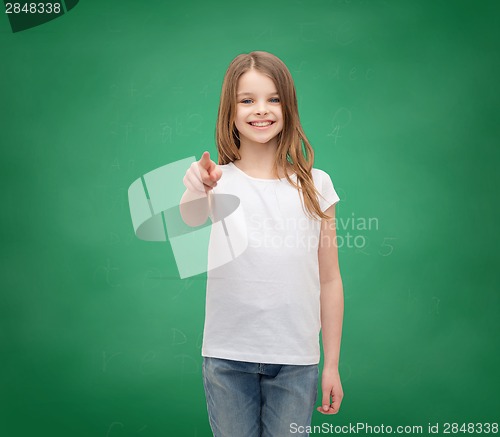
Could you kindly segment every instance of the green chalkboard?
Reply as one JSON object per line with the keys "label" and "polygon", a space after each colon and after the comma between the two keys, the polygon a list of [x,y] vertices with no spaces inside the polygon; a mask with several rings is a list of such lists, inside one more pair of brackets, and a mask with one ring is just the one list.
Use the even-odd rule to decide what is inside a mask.
{"label": "green chalkboard", "polygon": [[287,0],[249,2],[243,1],[64,1],[58,17],[0,17],[1,269],[0,320],[0,435],[7,437],[211,436],[201,374],[206,273],[180,279],[170,241],[144,241],[135,234],[128,202],[128,187],[149,172],[208,150],[216,158],[215,125],[222,79],[229,62],[240,53],[265,49],[285,61],[295,79],[302,125],[316,152],[314,166],[329,173],[341,200],[337,207],[340,264],[346,298],[340,369],[345,397],[339,415],[326,416],[314,411],[313,426],[359,426],[422,426],[422,435],[429,435],[429,424],[438,426],[441,435],[452,422],[474,431],[500,420],[499,283],[498,279],[499,95],[500,6],[497,1]]}

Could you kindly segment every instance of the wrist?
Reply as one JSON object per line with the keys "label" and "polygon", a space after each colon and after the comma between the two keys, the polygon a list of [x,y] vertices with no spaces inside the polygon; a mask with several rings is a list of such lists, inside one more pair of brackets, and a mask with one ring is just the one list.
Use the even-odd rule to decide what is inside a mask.
{"label": "wrist", "polygon": [[339,370],[339,367],[338,362],[324,362],[323,367],[323,371],[336,372],[340,371]]}

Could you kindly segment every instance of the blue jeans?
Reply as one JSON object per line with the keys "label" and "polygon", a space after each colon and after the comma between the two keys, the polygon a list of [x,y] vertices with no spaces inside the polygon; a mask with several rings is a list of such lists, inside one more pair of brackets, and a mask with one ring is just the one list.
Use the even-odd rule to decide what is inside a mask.
{"label": "blue jeans", "polygon": [[202,370],[209,420],[214,437],[260,437],[309,436],[309,434],[296,432],[299,426],[309,427],[317,397],[319,365],[287,365],[254,363],[209,357],[203,357]]}

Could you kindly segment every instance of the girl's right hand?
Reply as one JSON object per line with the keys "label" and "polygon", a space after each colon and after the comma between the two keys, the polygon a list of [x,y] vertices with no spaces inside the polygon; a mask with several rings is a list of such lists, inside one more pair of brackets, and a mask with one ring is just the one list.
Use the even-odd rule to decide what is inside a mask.
{"label": "girl's right hand", "polygon": [[222,170],[210,158],[210,154],[206,150],[198,162],[193,162],[186,172],[183,182],[187,189],[193,192],[206,194],[216,186],[217,186],[217,181],[222,177]]}

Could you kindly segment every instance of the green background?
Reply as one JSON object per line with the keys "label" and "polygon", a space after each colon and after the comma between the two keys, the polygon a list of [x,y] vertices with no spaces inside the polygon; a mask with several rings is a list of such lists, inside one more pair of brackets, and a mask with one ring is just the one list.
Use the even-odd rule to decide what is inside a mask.
{"label": "green background", "polygon": [[[338,204],[340,263],[346,299],[340,370],[345,395],[339,415],[326,416],[314,411],[313,424],[417,425],[500,421],[500,384],[498,250],[499,81],[499,6],[497,1],[320,1],[186,2],[81,1],[71,12],[42,25],[13,34],[6,16],[0,17],[1,223],[2,243],[0,321],[0,436],[210,436],[201,372],[201,352],[206,274],[180,280],[170,244],[146,242],[134,236],[127,199],[128,186],[142,175],[165,164],[208,151],[215,157],[214,130],[222,79],[229,62],[239,53],[262,49],[274,53],[287,64],[295,80],[302,124],[316,152],[314,167],[328,171],[342,201]],[[365,230],[361,222],[372,218],[377,222]]]}

